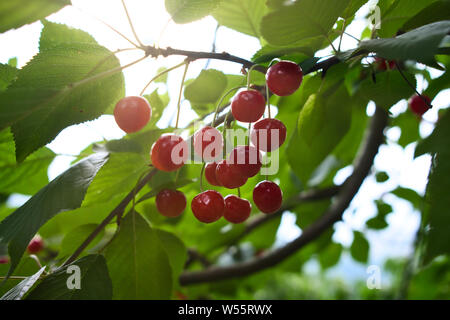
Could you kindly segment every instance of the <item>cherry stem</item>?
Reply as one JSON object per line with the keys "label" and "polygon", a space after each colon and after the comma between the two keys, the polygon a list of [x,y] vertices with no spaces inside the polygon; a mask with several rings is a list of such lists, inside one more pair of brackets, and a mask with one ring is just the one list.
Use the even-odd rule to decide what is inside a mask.
{"label": "cherry stem", "polygon": [[165,70],[154,76],[146,85],[142,90],[140,93],[140,96],[142,96],[147,88],[148,88],[150,84],[160,77],[168,73],[169,72],[174,70],[186,64],[188,62],[184,61],[183,62]]}
{"label": "cherry stem", "polygon": [[240,187],[237,188],[238,197],[239,197],[240,199],[241,195]]}
{"label": "cherry stem", "polygon": [[245,86],[237,86],[239,87],[235,87],[227,91],[221,98],[218,104],[217,104],[215,112],[213,118],[212,122],[212,126],[215,127],[215,124],[217,116],[219,112],[220,107],[223,102],[223,101],[227,95],[234,91],[238,90],[244,87]]}
{"label": "cherry stem", "polygon": [[203,184],[203,175],[206,164],[207,163],[203,163],[202,168],[200,174],[200,181],[199,179],[200,189],[202,193],[204,191]]}
{"label": "cherry stem", "polygon": [[271,118],[271,115],[270,100],[269,90],[268,85],[266,80],[265,86],[266,96],[268,112],[268,118]]}
{"label": "cherry stem", "polygon": [[431,103],[426,99],[425,98],[421,93],[419,93],[415,86],[414,87],[404,74],[401,70],[397,62],[398,61],[394,61],[396,68],[399,72],[402,77],[406,82],[416,93],[426,104],[430,109],[433,107]]}
{"label": "cherry stem", "polygon": [[344,18],[342,29],[341,35],[339,41],[338,50],[340,53],[341,48],[342,40],[344,33],[346,25],[346,21]]}
{"label": "cherry stem", "polygon": [[134,36],[138,43],[139,43],[140,47],[142,47],[144,46],[142,42],[140,40],[136,32],[132,22],[131,18],[129,14],[124,0],[121,1],[126,15],[132,32]]}
{"label": "cherry stem", "polygon": [[251,78],[251,72],[257,65],[255,64],[253,65],[248,69],[247,74],[247,82],[246,87],[247,85],[247,90],[251,89],[250,88],[251,80],[250,82]]}
{"label": "cherry stem", "polygon": [[94,19],[100,22],[117,34],[124,39],[130,43],[130,44],[139,49],[142,49],[143,47],[142,45],[140,46],[133,41],[127,37],[122,33],[101,19],[92,15],[78,7],[72,5],[72,7],[73,7],[78,10],[82,13],[93,18]]}
{"label": "cherry stem", "polygon": [[190,62],[190,61],[187,60],[185,63],[185,67],[182,79],[180,86],[179,95],[177,105],[177,112],[175,128],[178,128],[179,119],[181,106],[181,100],[183,88],[186,76]]}
{"label": "cherry stem", "polygon": [[250,139],[251,125],[251,121],[248,125],[248,135],[247,146],[250,146]]}

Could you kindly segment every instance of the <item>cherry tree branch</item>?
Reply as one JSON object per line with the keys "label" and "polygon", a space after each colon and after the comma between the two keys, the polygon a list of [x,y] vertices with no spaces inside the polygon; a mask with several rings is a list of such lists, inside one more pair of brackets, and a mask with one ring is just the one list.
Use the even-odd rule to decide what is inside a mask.
{"label": "cherry tree branch", "polygon": [[111,212],[94,230],[86,239],[75,251],[64,263],[63,266],[67,265],[75,261],[78,257],[87,247],[104,228],[111,222],[113,218],[123,213],[127,206],[133,199],[138,192],[151,180],[158,170],[153,169],[141,179],[134,189],[129,192],[125,197]]}
{"label": "cherry tree branch", "polygon": [[281,248],[275,249],[260,257],[256,257],[247,261],[223,267],[213,267],[200,271],[185,272],[181,275],[179,280],[181,285],[187,285],[206,282],[218,281],[231,278],[245,276],[273,266],[279,263],[296,252],[303,247],[314,240],[335,223],[340,220],[344,212],[349,205],[359,189],[369,172],[380,145],[384,142],[384,130],[387,124],[388,116],[385,110],[377,107],[359,154],[354,164],[354,169],[352,174],[346,180],[339,191],[335,200],[324,214],[314,223],[303,231],[300,236]]}

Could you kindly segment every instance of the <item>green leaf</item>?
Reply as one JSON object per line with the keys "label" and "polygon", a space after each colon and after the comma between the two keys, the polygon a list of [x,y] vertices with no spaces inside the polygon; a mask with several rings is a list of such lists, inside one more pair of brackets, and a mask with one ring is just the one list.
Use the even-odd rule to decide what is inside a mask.
{"label": "green leaf", "polygon": [[182,24],[187,23],[203,18],[209,14],[217,7],[221,0],[165,0],[165,6],[167,11],[171,16],[175,23]]}
{"label": "green leaf", "polygon": [[342,250],[342,244],[331,242],[325,249],[320,252],[319,259],[320,264],[323,270],[324,269],[331,267],[335,265],[339,262],[341,256]]}
{"label": "green leaf", "polygon": [[419,210],[422,210],[424,202],[423,197],[422,197],[415,191],[411,189],[402,187],[399,187],[390,192],[391,193],[398,197],[410,202],[413,206],[414,207]]}
{"label": "green leaf", "polygon": [[[97,118],[120,98],[124,95],[124,87],[123,76],[121,72],[101,78],[95,78],[91,81],[75,84],[79,81],[120,66],[119,61],[109,50],[96,44],[86,43],[58,43],[57,36],[51,41],[45,43],[51,43],[53,47],[44,49],[41,44],[41,52],[37,55],[23,68],[17,73],[17,80],[10,85],[6,91],[0,93],[0,129],[11,125],[16,145],[16,157],[19,162],[23,161],[29,154],[51,141],[61,130],[68,126]],[[69,35],[66,26],[51,24],[47,26],[53,30],[62,30]],[[53,31],[47,31],[45,27],[42,35],[49,35],[44,39],[49,39]],[[73,30],[76,39],[79,32]]]}
{"label": "green leaf", "polygon": [[39,42],[39,47],[40,51],[48,50],[54,47],[65,45],[70,46],[75,43],[97,44],[96,40],[88,33],[84,31],[78,29],[72,28],[66,25],[43,20],[42,23],[45,26],[42,30]]}
{"label": "green leaf", "polygon": [[[371,78],[366,78],[360,85],[358,92],[359,95],[364,99],[372,100],[379,107],[386,109],[388,109],[400,100],[408,98],[414,93],[414,91],[398,72],[385,72],[376,74],[376,80],[375,84]],[[409,74],[405,74],[409,82],[414,86],[416,85],[416,81],[415,77]]]}
{"label": "green leaf", "polygon": [[28,277],[23,280],[16,286],[10,290],[4,295],[0,298],[0,300],[21,300],[22,298],[31,288],[39,279],[42,274],[45,270],[45,267],[42,267],[39,271],[31,276]]}
{"label": "green leaf", "polygon": [[252,60],[253,62],[258,63],[270,62],[275,58],[279,58],[283,56],[295,54],[306,56],[313,56],[314,52],[311,47],[291,47],[281,48],[269,45],[265,45],[253,55]]}
{"label": "green leaf", "polygon": [[157,235],[168,256],[172,271],[173,278],[172,283],[177,286],[179,282],[178,280],[180,275],[183,271],[188,256],[187,253],[187,249],[184,244],[175,234],[159,229],[155,229]]}
{"label": "green leaf", "polygon": [[436,67],[436,63],[435,56],[438,52],[438,48],[443,39],[450,31],[450,21],[440,21],[423,26],[393,38],[389,38],[366,40],[361,42],[356,52],[372,52],[388,60],[414,60],[431,66]]}
{"label": "green leaf", "polygon": [[338,145],[350,128],[352,111],[350,104],[346,101],[350,99],[343,86],[339,91],[328,97],[314,94],[310,96],[300,113],[299,117],[297,130],[294,134],[289,142],[288,149],[288,155],[289,163],[294,171],[304,184],[307,182],[313,172],[333,149]]}
{"label": "green leaf", "polygon": [[448,214],[448,208],[450,208],[450,198],[447,191],[450,190],[450,181],[448,178],[450,174],[450,113],[448,109],[439,121],[432,134],[418,145],[416,149],[416,156],[425,153],[429,153],[433,154],[433,160],[426,192],[427,205],[424,212],[423,225],[425,229],[424,241],[425,245],[424,262],[428,263],[435,257],[442,254],[450,254],[450,249],[449,245],[450,241],[450,214]]}
{"label": "green leaf", "polygon": [[436,1],[427,7],[426,7],[418,13],[405,22],[401,28],[401,30],[406,31],[419,27],[423,25],[429,24],[437,21],[448,20],[450,19],[450,0],[439,0],[441,1]]}
{"label": "green leaf", "polygon": [[213,69],[206,70],[202,70],[199,76],[193,81],[186,86],[184,93],[185,98],[191,102],[191,104],[202,104],[213,103],[217,101],[221,96],[225,89],[227,85],[227,77],[220,71]]}
{"label": "green leaf", "polygon": [[11,265],[8,273],[8,277],[12,273],[17,266],[28,244],[39,229],[43,225],[54,216],[63,211],[78,208],[81,204],[89,185],[92,181],[100,168],[104,165],[108,158],[107,154],[102,153],[91,156],[73,166],[56,178],[0,223],[0,245],[8,245],[9,253],[11,260]]}
{"label": "green leaf", "polygon": [[260,31],[260,26],[261,20],[266,11],[264,1],[256,0],[227,0],[221,2],[218,7],[214,11],[212,16],[217,20],[219,24],[240,32],[259,38],[261,36]]}
{"label": "green leaf", "polygon": [[411,143],[418,141],[421,137],[419,131],[420,119],[414,114],[409,110],[399,115],[392,120],[392,126],[396,126],[401,129],[401,133],[400,137],[397,142],[401,146],[404,148]]}
{"label": "green leaf", "polygon": [[386,228],[388,225],[384,218],[379,217],[377,216],[366,221],[366,223],[367,227],[371,229],[380,230]]}
{"label": "green leaf", "polygon": [[137,212],[133,211],[126,215],[121,224],[120,231],[108,247],[106,253],[106,258],[113,285],[114,299],[167,299],[171,297],[172,289],[172,268],[168,256],[164,247],[159,240],[157,231],[153,230],[146,221]]}
{"label": "green leaf", "polygon": [[22,26],[43,18],[59,10],[65,6],[70,4],[70,0],[17,0],[13,1],[2,1],[0,4],[0,34],[10,29],[18,28]]}
{"label": "green leaf", "polygon": [[14,144],[13,137],[9,129],[6,129],[0,132],[0,192],[9,193],[18,193],[30,195],[34,194],[48,183],[48,178],[47,173],[48,167],[53,160],[55,155],[52,151],[47,148],[43,148],[39,150],[22,163],[17,164],[14,154],[15,149]]}
{"label": "green leaf", "polygon": [[321,36],[326,37],[336,21],[338,17],[342,14],[349,4],[349,0],[333,1],[335,0],[324,0],[320,1],[310,0],[302,0],[282,7],[270,13],[263,17],[261,27],[261,32],[263,36],[270,44],[279,46],[288,45],[292,45],[301,40],[314,37]]}
{"label": "green leaf", "polygon": [[380,183],[387,182],[385,181],[389,180],[389,175],[384,171],[380,171],[382,172],[377,172],[375,176],[377,182]]}
{"label": "green leaf", "polygon": [[4,91],[16,77],[18,70],[17,68],[13,67],[8,64],[1,64],[0,62],[0,92]]}
{"label": "green leaf", "polygon": [[413,1],[409,0],[396,0],[386,11],[381,13],[381,28],[377,33],[382,37],[391,37],[396,35],[403,25],[407,21],[426,7],[438,0],[417,0]]}
{"label": "green leaf", "polygon": [[351,256],[357,261],[362,263],[366,263],[368,262],[369,252],[369,244],[368,242],[362,233],[358,231],[354,231],[354,238],[351,246],[350,249]]}
{"label": "green leaf", "polygon": [[[65,235],[62,241],[60,250],[58,256],[61,258],[66,257],[73,253],[86,239],[96,228],[99,225],[95,224],[85,224],[75,228],[69,232]],[[104,231],[102,230],[88,246],[85,250],[85,252],[89,250],[95,246],[103,237]]]}
{"label": "green leaf", "polygon": [[83,202],[83,206],[89,206],[104,202],[113,202],[122,198],[124,194],[128,193],[137,183],[139,178],[148,168],[148,157],[145,157],[139,154],[129,153],[114,153],[110,155],[108,163],[103,166],[89,187]]}
{"label": "green leaf", "polygon": [[149,123],[146,127],[155,127],[156,124],[161,117],[165,108],[166,108],[169,102],[169,96],[167,92],[163,95],[158,94],[158,90],[156,88],[151,94],[143,96],[148,100],[152,110],[151,118]]}
{"label": "green leaf", "polygon": [[[26,298],[28,300],[110,300],[112,297],[112,286],[105,259],[102,255],[88,255],[62,268],[60,268],[45,278]],[[67,284],[73,284],[71,277],[75,276],[74,270],[77,266],[80,271],[80,289],[69,289]]]}
{"label": "green leaf", "polygon": [[352,17],[363,5],[367,3],[367,1],[365,0],[350,0],[350,1],[347,7],[341,17],[347,20],[348,19]]}

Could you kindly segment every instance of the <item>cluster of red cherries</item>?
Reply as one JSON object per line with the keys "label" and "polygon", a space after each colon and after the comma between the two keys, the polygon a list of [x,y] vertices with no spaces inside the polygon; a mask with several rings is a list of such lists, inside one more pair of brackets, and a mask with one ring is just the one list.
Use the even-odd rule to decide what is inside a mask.
{"label": "cluster of red cherries", "polygon": [[[237,93],[233,98],[231,104],[231,112],[235,120],[246,123],[253,123],[253,127],[250,133],[250,139],[253,145],[241,145],[233,149],[226,159],[217,162],[216,159],[223,149],[224,142],[222,134],[215,128],[211,126],[205,126],[194,133],[193,138],[194,152],[205,162],[204,171],[205,177],[210,185],[234,189],[243,186],[249,178],[258,174],[262,166],[262,152],[270,152],[280,147],[286,139],[286,128],[282,122],[273,118],[262,118],[266,108],[266,100],[260,91],[248,88]],[[206,190],[194,197],[191,203],[191,208],[194,215],[200,222],[211,223],[219,220],[222,216],[231,223],[243,223],[251,214],[251,205],[249,201],[234,195],[228,195],[224,198],[217,190]],[[188,143],[180,136],[173,134],[164,134],[153,144],[150,154],[152,165],[159,170],[166,172],[176,171],[182,167],[188,158]],[[151,107],[144,97],[130,96],[122,99],[116,105],[114,112],[115,119],[119,127],[127,133],[137,132],[145,126],[151,117]],[[290,95],[298,89],[303,79],[303,73],[301,69],[296,63],[289,61],[280,61],[269,68],[266,74],[267,85],[271,92],[279,96],[285,96]],[[282,202],[282,192],[279,186],[271,181],[265,180],[258,183],[253,190],[253,201],[260,211],[266,214],[274,213],[280,209]],[[166,217],[177,217],[184,211],[187,203],[185,195],[179,190],[163,189],[156,195],[156,205],[159,212]],[[277,129],[278,136],[270,134]]]}

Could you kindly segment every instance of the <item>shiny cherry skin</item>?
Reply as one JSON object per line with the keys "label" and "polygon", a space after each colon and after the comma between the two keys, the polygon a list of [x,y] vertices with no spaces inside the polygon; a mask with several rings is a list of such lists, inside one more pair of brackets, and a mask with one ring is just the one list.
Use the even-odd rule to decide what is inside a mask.
{"label": "shiny cherry skin", "polygon": [[235,164],[241,172],[242,175],[249,178],[254,176],[259,173],[262,166],[262,161],[261,163],[262,156],[260,152],[258,151],[256,147],[250,146],[238,146],[232,150],[228,158],[228,163]]}
{"label": "shiny cherry skin", "polygon": [[223,139],[222,135],[216,128],[209,126],[205,126],[204,128],[200,129],[195,133],[193,137],[194,145],[194,152],[204,160],[202,161],[212,161],[222,157],[223,143]]}
{"label": "shiny cherry skin", "polygon": [[300,86],[302,82],[303,77],[303,73],[301,67],[295,63],[290,61],[280,61],[269,68],[266,74],[266,78],[267,84],[271,92],[279,96],[287,96],[293,94]]}
{"label": "shiny cherry skin", "polygon": [[[262,119],[254,124],[251,134],[251,140],[254,145],[261,151],[270,152],[279,148],[284,142],[286,138],[287,131],[285,125],[280,121],[276,119],[272,118],[266,118]],[[278,134],[278,140],[276,140],[276,134]]]}
{"label": "shiny cherry skin", "polygon": [[224,200],[225,202],[224,217],[228,222],[236,224],[241,223],[247,220],[250,215],[251,211],[251,205],[249,201],[245,199],[240,198],[234,195],[227,195]]}
{"label": "shiny cherry skin", "polygon": [[242,174],[241,171],[237,165],[228,163],[227,160],[222,160],[217,164],[216,171],[216,177],[219,183],[226,188],[232,189],[240,187],[244,185],[247,181],[247,177]]}
{"label": "shiny cherry skin", "polygon": [[[414,112],[416,115],[421,116],[430,109],[429,105],[418,95],[415,95],[410,98],[409,102],[409,106],[412,112]],[[428,96],[424,95],[422,95],[423,98],[428,101],[429,104],[431,104],[431,100]]]}
{"label": "shiny cherry skin", "polygon": [[163,216],[170,217],[176,217],[180,215],[185,210],[187,201],[185,196],[183,192],[177,190],[163,189],[157,194],[156,199],[156,205],[158,210]]}
{"label": "shiny cherry skin", "polygon": [[187,159],[188,155],[188,146],[186,142],[179,136],[172,134],[168,134],[166,135],[162,135],[153,145],[151,149],[151,159],[153,166],[159,170],[167,172],[174,171],[178,169],[183,166]]}
{"label": "shiny cherry skin", "polygon": [[256,185],[253,191],[253,201],[260,211],[266,214],[270,214],[275,212],[279,210],[281,206],[282,202],[282,192],[280,188],[276,183],[266,180],[261,182]]}
{"label": "shiny cherry skin", "polygon": [[129,96],[121,99],[116,105],[114,111],[114,117],[117,124],[121,129],[127,133],[131,133],[136,132],[140,130],[147,124],[151,117],[152,111],[149,102],[145,98],[138,96]]}
{"label": "shiny cherry skin", "polygon": [[11,261],[10,260],[8,256],[0,256],[0,264],[7,264]]}
{"label": "shiny cherry skin", "polygon": [[265,109],[265,100],[262,94],[258,91],[251,89],[242,91],[236,94],[232,101],[231,105],[231,109],[233,117],[238,121],[245,122],[254,122],[261,118],[264,113]]}
{"label": "shiny cherry skin", "polygon": [[28,245],[27,249],[28,253],[33,254],[39,253],[44,247],[44,243],[42,238],[38,235],[35,235]]}
{"label": "shiny cherry skin", "polygon": [[205,172],[205,177],[209,184],[213,185],[214,186],[222,186],[220,182],[218,180],[216,176],[216,172],[217,164],[216,162],[211,162],[206,164],[204,174]]}
{"label": "shiny cherry skin", "polygon": [[214,190],[208,190],[201,193],[194,197],[191,203],[191,208],[194,215],[200,222],[207,223],[211,223],[216,221],[220,219],[223,215],[225,204],[224,199],[220,193]]}

